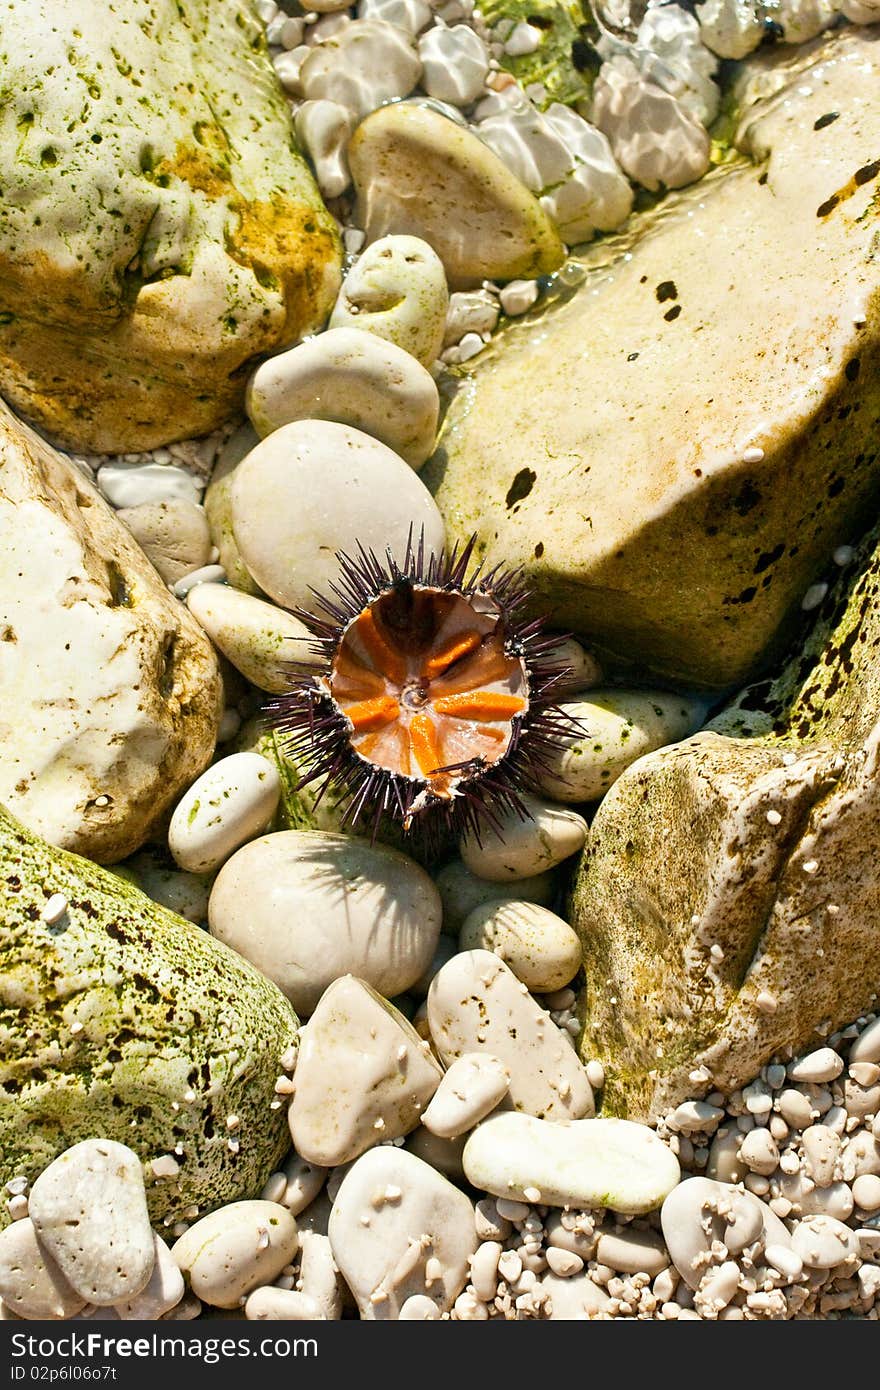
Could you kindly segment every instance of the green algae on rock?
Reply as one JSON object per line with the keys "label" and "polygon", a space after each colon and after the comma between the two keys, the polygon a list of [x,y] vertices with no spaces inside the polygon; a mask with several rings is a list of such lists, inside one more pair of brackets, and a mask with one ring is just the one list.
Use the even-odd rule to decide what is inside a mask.
{"label": "green algae on rock", "polygon": [[500,66],[511,73],[523,88],[540,82],[547,96],[536,104],[541,108],[556,101],[571,105],[589,101],[592,90],[592,79],[600,60],[591,42],[600,32],[588,5],[578,0],[481,0],[480,8],[484,21],[492,28],[507,20],[511,24],[526,22],[535,30],[540,40],[535,52],[518,55],[500,54]]}
{"label": "green algae on rock", "polygon": [[[880,531],[873,531],[849,575],[828,592],[811,636],[775,677],[751,686],[694,738],[642,758],[619,778],[598,808],[573,898],[572,919],[582,941],[587,982],[579,1006],[585,1018],[582,1057],[601,1059],[606,1069],[605,1104],[612,1112],[654,1117],[700,1090],[731,1092],[754,1078],[774,1054],[783,1058],[819,1046],[833,1030],[876,1008],[880,992],[880,880],[874,867],[880,847],[880,783],[877,776],[880,698],[876,653],[880,644]],[[706,1069],[703,1088],[688,1079],[693,1070]]]}
{"label": "green algae on rock", "polygon": [[45,0],[11,0],[0,16],[0,147],[4,151],[0,211],[0,389],[17,408],[64,445],[101,452],[136,450],[207,432],[241,410],[248,360],[322,326],[339,286],[340,254],[337,232],[295,143],[288,107],[269,61],[262,27],[249,0],[89,0],[62,7]]}
{"label": "green algae on rock", "polygon": [[[81,1139],[98,1136],[129,1144],[144,1162],[153,1223],[177,1221],[193,1204],[202,1211],[257,1193],[290,1145],[284,1109],[270,1109],[283,1055],[297,1044],[297,1019],[283,995],[249,963],[193,925],[162,908],[110,872],[40,841],[0,808],[0,1183],[22,1174],[32,1181],[58,1154]],[[0,1205],[0,1225],[9,1217]]]}
{"label": "green algae on rock", "polygon": [[803,50],[783,67],[780,88],[747,109],[739,126],[739,149],[749,155],[710,174],[690,193],[671,195],[620,238],[598,243],[583,255],[584,282],[576,292],[507,327],[461,376],[435,456],[421,472],[445,517],[450,544],[479,531],[488,551],[525,567],[539,611],[617,657],[692,686],[727,687],[746,679],[799,609],[800,597],[836,543],[850,539],[880,495],[880,261],[877,256],[880,125],[880,45],[869,31],[850,31]]}

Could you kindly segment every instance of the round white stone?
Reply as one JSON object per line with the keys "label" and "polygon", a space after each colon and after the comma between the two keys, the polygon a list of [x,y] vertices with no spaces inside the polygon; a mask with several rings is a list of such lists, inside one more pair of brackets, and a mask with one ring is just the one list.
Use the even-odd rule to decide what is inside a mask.
{"label": "round white stone", "polygon": [[99,491],[112,506],[119,509],[129,509],[144,505],[181,500],[195,504],[199,502],[203,488],[192,474],[181,468],[171,465],[119,461],[103,465],[97,470],[96,481]]}
{"label": "round white stone", "polygon": [[851,1045],[849,1053],[849,1063],[880,1063],[880,1015],[859,1032],[858,1036]]}
{"label": "round white stone", "polygon": [[859,1246],[855,1231],[829,1215],[816,1214],[806,1216],[796,1224],[792,1232],[790,1243],[792,1248],[808,1269],[833,1269],[845,1263],[854,1264],[858,1254]]}
{"label": "round white stone", "polygon": [[495,882],[512,882],[532,876],[554,867],[583,848],[587,834],[587,823],[581,816],[564,806],[556,805],[525,795],[522,800],[529,813],[529,818],[523,819],[512,810],[500,812],[497,817],[499,830],[493,826],[481,827],[479,840],[472,830],[461,839],[459,849],[463,862],[472,873]]}
{"label": "round white stone", "polygon": [[303,1292],[270,1285],[265,1285],[256,1289],[248,1296],[244,1306],[246,1320],[299,1321],[324,1320],[325,1316],[315,1300]]}
{"label": "round white stone", "polygon": [[379,20],[396,26],[413,35],[418,34],[430,24],[432,19],[432,7],[424,0],[359,0],[357,11],[360,20]]}
{"label": "round white stone", "polygon": [[358,429],[379,440],[418,470],[434,449],[439,409],[439,394],[432,376],[409,352],[373,332],[362,332],[360,323],[356,328],[335,327],[267,360],[257,368],[248,385],[246,407],[252,423],[262,438],[291,421],[311,419],[329,420]]}
{"label": "round white stone", "polygon": [[179,801],[171,818],[168,835],[169,849],[181,869],[196,873],[212,873],[244,844],[265,830],[274,815],[280,796],[280,779],[276,768],[258,753],[242,752],[223,757],[198,778]]}
{"label": "round white stone", "polygon": [[597,230],[612,231],[624,223],[631,212],[633,197],[631,186],[616,162],[606,135],[562,103],[553,103],[542,113],[526,102],[511,105],[480,123],[476,131],[540,200],[568,244],[589,241]]}
{"label": "round white stone", "polygon": [[764,27],[755,0],[706,0],[695,8],[702,40],[713,53],[723,58],[741,60],[760,45],[764,36]]}
{"label": "round white stone", "polygon": [[368,246],[345,278],[329,321],[330,329],[344,328],[365,330],[407,352],[426,368],[438,357],[443,343],[449,295],[443,264],[431,246],[419,237],[404,235],[382,236]]}
{"label": "round white stone", "polygon": [[176,1264],[186,1277],[193,1293],[204,1302],[218,1308],[237,1308],[248,1294],[261,1285],[271,1283],[294,1258],[299,1244],[296,1222],[285,1207],[256,1199],[230,1203],[195,1222],[175,1243],[171,1252]]}
{"label": "round white stone", "polygon": [[387,999],[405,991],[425,970],[433,954],[439,933],[441,912],[439,894],[425,870],[399,851],[351,836],[320,832],[289,831],[268,835],[239,849],[220,870],[211,895],[208,914],[212,933],[245,956],[280,987],[301,1015],[311,1014],[326,986],[344,974],[358,975]]}
{"label": "round white stone", "polygon": [[541,1279],[541,1287],[549,1296],[549,1320],[589,1320],[592,1314],[600,1313],[606,1309],[611,1300],[606,1291],[585,1273],[569,1277],[562,1277],[550,1272]]}
{"label": "round white stone", "polygon": [[562,1125],[523,1114],[499,1113],[480,1124],[465,1144],[463,1163],[469,1182],[497,1196],[526,1200],[526,1190],[540,1191],[539,1203],[552,1206],[607,1207],[628,1214],[655,1210],[680,1179],[678,1159],[648,1126],[617,1119],[581,1119]]}
{"label": "round white stone", "polygon": [[710,165],[710,139],[705,129],[677,97],[645,79],[628,56],[618,53],[602,65],[594,86],[592,118],[607,137],[618,164],[631,179],[652,191],[668,188],[680,188],[701,178]]}
{"label": "round white stone", "polygon": [[594,1113],[593,1095],[586,1074],[566,1036],[544,1012],[508,967],[495,955],[482,949],[457,954],[435,977],[428,995],[427,1010],[432,1039],[443,1061],[448,1065],[460,1057],[474,1052],[487,1053],[500,1059],[510,1072],[510,1101],[518,1111],[563,1122]]}
{"label": "round white stone", "polygon": [[357,1303],[364,1320],[397,1320],[407,1300],[420,1294],[429,1297],[443,1311],[448,1311],[467,1281],[469,1259],[476,1247],[473,1206],[464,1194],[414,1155],[391,1145],[372,1149],[357,1160],[346,1174],[335,1200],[329,1224],[329,1235],[334,1258]]}
{"label": "round white stone", "polygon": [[489,68],[489,56],[483,43],[473,29],[466,25],[457,25],[447,28],[433,27],[419,40],[418,51],[422,66],[421,86],[429,95],[458,107],[468,107],[482,92]]}
{"label": "round white stone", "polygon": [[607,687],[591,691],[585,699],[561,702],[561,709],[574,721],[580,732],[573,732],[567,748],[549,750],[547,758],[549,771],[539,771],[538,780],[547,796],[563,802],[576,803],[600,798],[628,766],[646,753],[682,739],[693,730],[701,715],[702,706],[667,692],[644,692]]}
{"label": "round white stone", "polygon": [[116,517],[127,526],[166,584],[173,584],[191,572],[207,565],[211,549],[210,531],[204,509],[192,501],[174,498],[168,501],[148,502],[119,510]]}
{"label": "round white stone", "polygon": [[841,1074],[844,1068],[844,1063],[840,1056],[830,1048],[826,1047],[815,1051],[790,1064],[788,1068],[788,1075],[793,1081],[816,1083],[832,1080]]}
{"label": "round white stone", "polygon": [[314,601],[311,588],[326,592],[338,577],[338,552],[357,553],[358,543],[382,556],[388,546],[402,564],[410,534],[417,544],[423,533],[426,554],[441,552],[446,538],[443,523],[433,498],[404,460],[370,436],[342,424],[309,420],[284,425],[258,444],[238,466],[231,487],[232,517],[235,538],[245,564],[259,585],[277,602],[287,607],[310,607]]}
{"label": "round white stone", "polygon": [[696,1289],[701,1282],[713,1241],[721,1241],[732,1256],[756,1241],[788,1248],[791,1243],[785,1226],[769,1207],[752,1194],[723,1183],[693,1176],[683,1181],[666,1196],[661,1212],[662,1232],[673,1264],[690,1288]]}
{"label": "round white stone", "polygon": [[167,1245],[159,1236],[155,1234],[155,1264],[149,1281],[143,1290],[132,1299],[123,1300],[113,1305],[117,1316],[124,1320],[158,1320],[178,1305],[185,1294],[184,1279]]}
{"label": "round white stone", "polygon": [[13,1315],[27,1319],[63,1320],[75,1316],[85,1305],[86,1299],[72,1287],[52,1257],[40,1247],[32,1221],[26,1217],[13,1223],[0,1232],[0,1298]]}

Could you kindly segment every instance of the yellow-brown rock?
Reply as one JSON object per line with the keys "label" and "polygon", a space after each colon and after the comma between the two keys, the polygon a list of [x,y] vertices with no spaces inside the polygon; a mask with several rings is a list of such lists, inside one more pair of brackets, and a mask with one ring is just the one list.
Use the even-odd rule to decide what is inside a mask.
{"label": "yellow-brown rock", "polygon": [[100,452],[139,450],[210,431],[241,409],[249,361],[321,326],[338,291],[340,258],[337,232],[294,141],[289,111],[268,59],[263,31],[249,0],[83,0],[72,6],[44,0],[11,0],[0,13],[0,168],[0,391],[15,408],[64,446]]}

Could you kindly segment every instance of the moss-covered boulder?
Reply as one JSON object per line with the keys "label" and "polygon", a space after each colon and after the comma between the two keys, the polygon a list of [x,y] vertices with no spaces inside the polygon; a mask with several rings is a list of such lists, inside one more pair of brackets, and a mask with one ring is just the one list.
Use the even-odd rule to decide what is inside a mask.
{"label": "moss-covered boulder", "polygon": [[478,531],[489,553],[523,566],[536,591],[535,608],[616,657],[694,686],[726,687],[743,682],[795,615],[804,591],[837,543],[848,539],[880,497],[880,102],[880,40],[865,29],[840,33],[784,62],[776,84],[771,64],[761,63],[765,95],[742,113],[737,140],[742,153],[687,192],[670,196],[622,237],[596,244],[582,256],[584,281],[574,293],[557,292],[548,307],[506,327],[467,370],[448,412],[439,450],[422,473],[444,516],[451,544]]}
{"label": "moss-covered boulder", "polygon": [[249,360],[319,328],[332,305],[340,278],[338,234],[294,141],[289,109],[267,56],[264,31],[249,0],[83,0],[62,6],[49,0],[8,0],[0,18],[0,392],[65,446],[110,452],[136,450],[209,431],[241,409]]}
{"label": "moss-covered boulder", "polygon": [[[875,531],[826,597],[811,637],[774,678],[752,685],[694,738],[639,759],[613,786],[597,811],[574,895],[571,913],[582,942],[588,988],[580,1003],[585,1019],[582,1055],[603,1059],[607,1077],[606,1104],[615,1114],[655,1115],[687,1096],[718,1088],[727,1092],[751,1080],[770,1059],[819,1047],[830,1032],[876,1006],[880,993],[880,665],[880,531]],[[690,1081],[689,1072],[705,1067],[703,1088]]]}
{"label": "moss-covered boulder", "polygon": [[[163,909],[121,879],[86,860],[52,848],[28,832],[0,806],[0,1184],[21,1173],[33,1180],[59,1152],[92,1135],[130,1145],[144,1161],[152,1219],[177,1221],[192,1204],[202,1211],[242,1198],[255,1196],[290,1144],[284,1108],[270,1108],[283,1054],[297,1043],[297,1018],[278,989],[241,957],[188,922]],[[0,1202],[0,1225],[9,1214]]]}

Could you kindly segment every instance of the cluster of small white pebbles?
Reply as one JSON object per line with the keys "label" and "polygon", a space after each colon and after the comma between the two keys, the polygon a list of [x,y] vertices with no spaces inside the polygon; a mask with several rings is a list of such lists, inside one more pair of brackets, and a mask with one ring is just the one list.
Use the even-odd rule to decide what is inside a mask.
{"label": "cluster of small white pebbles", "polygon": [[[278,1103],[287,1104],[295,1149],[259,1195],[156,1232],[150,1226],[142,1163],[127,1146],[100,1139],[85,1140],[62,1154],[29,1186],[25,1177],[6,1184],[10,1224],[0,1235],[0,1311],[5,1319],[186,1319],[205,1314],[261,1320],[615,1319],[754,1320],[853,1316],[880,1319],[880,1016],[867,1016],[809,1055],[769,1066],[743,1091],[683,1103],[654,1129],[625,1121],[593,1119],[591,1082],[603,1084],[598,1063],[582,1070],[552,1015],[521,993],[507,968],[480,951],[457,957],[456,978],[437,974],[428,999],[428,1042],[362,982],[348,976],[328,987],[306,1029],[296,1070],[279,1075]],[[503,1051],[513,1022],[533,1029],[534,1048]],[[166,1154],[148,1164],[151,1179],[174,1181],[177,1160]],[[459,1012],[462,983],[481,1001],[481,1024]],[[343,1040],[333,1019],[343,1014],[351,1036]],[[342,1087],[327,1094],[326,1067]],[[544,1018],[540,1028],[522,1010]]]}

